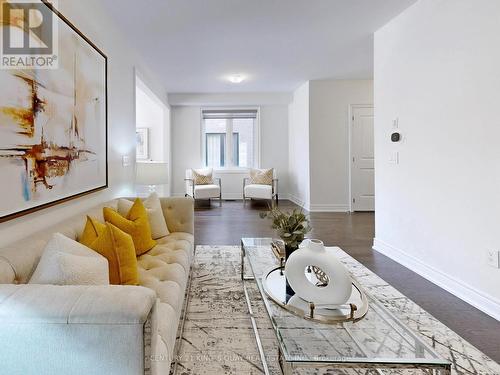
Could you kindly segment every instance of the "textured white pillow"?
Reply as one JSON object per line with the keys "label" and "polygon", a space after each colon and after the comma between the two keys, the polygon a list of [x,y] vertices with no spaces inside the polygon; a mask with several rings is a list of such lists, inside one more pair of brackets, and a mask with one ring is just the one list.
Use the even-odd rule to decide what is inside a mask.
{"label": "textured white pillow", "polygon": [[251,170],[250,168],[250,176],[251,184],[253,184],[272,185],[273,181],[274,170],[273,168],[267,169],[256,169],[252,168]]}
{"label": "textured white pillow", "polygon": [[213,169],[211,168],[207,168],[203,169],[192,169],[192,178],[194,181],[195,185],[209,185],[214,183],[213,180]]}
{"label": "textured white pillow", "polygon": [[[151,229],[151,234],[153,239],[158,239],[167,236],[169,232],[162,209],[160,200],[157,194],[153,191],[147,199],[143,200],[143,204],[146,209]],[[122,216],[126,217],[128,213],[133,205],[133,201],[125,199],[119,199],[118,204],[118,211]]]}
{"label": "textured white pillow", "polygon": [[55,233],[46,246],[39,262],[29,282],[31,284],[77,285],[109,285],[109,272],[107,259],[89,248],[59,233]]}

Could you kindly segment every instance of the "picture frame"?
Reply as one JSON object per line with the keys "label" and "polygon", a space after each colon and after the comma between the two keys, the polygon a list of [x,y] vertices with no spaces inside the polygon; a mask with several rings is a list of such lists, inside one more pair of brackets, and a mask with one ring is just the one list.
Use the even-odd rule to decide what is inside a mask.
{"label": "picture frame", "polygon": [[[6,69],[0,70],[0,171],[3,177],[0,187],[0,223],[108,188],[108,119],[107,56],[77,28],[47,1],[39,1],[51,11],[57,23],[58,69]],[[9,27],[3,23],[0,27]]]}
{"label": "picture frame", "polygon": [[136,131],[136,159],[139,160],[149,160],[149,128],[137,128]]}

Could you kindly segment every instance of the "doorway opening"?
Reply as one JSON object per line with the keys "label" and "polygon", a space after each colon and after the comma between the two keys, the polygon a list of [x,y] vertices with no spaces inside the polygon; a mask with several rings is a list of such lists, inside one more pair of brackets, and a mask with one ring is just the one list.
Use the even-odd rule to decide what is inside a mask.
{"label": "doorway opening", "polygon": [[[135,80],[136,138],[136,162],[158,162],[167,163],[168,170],[168,175],[171,176],[170,155],[170,109],[153,92],[136,73]],[[155,189],[159,196],[170,196],[170,182],[169,184],[156,186]],[[148,186],[136,185],[136,192],[138,196],[144,196],[148,195],[149,190]]]}

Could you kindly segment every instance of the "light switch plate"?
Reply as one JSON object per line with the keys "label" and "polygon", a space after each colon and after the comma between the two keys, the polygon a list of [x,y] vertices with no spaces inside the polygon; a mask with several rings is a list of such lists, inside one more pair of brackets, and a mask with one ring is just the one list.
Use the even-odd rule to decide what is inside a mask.
{"label": "light switch plate", "polygon": [[123,155],[122,158],[122,166],[125,167],[126,167],[130,166],[130,157],[127,155]]}
{"label": "light switch plate", "polygon": [[396,150],[395,152],[391,152],[389,159],[389,162],[392,164],[399,164],[399,154]]}
{"label": "light switch plate", "polygon": [[487,262],[489,266],[496,268],[500,268],[500,251],[498,250],[488,250],[487,253]]}
{"label": "light switch plate", "polygon": [[393,121],[393,129],[398,129],[399,127],[399,118],[395,118]]}

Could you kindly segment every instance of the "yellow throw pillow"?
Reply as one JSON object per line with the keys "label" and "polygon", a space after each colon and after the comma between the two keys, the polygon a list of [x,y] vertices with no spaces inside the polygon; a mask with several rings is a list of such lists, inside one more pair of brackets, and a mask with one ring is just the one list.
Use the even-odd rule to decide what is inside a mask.
{"label": "yellow throw pillow", "polygon": [[138,197],[125,218],[112,208],[106,207],[103,208],[103,213],[105,221],[114,225],[132,237],[135,247],[136,255],[138,256],[148,251],[156,245],[156,241],[152,240],[151,229],[147,212],[141,200]]}
{"label": "yellow throw pillow", "polygon": [[[87,217],[87,222],[80,242],[105,257],[108,261],[110,284],[121,285],[138,285],[139,279],[137,261],[134,244],[131,236],[109,223],[103,224],[94,219]],[[96,237],[89,243],[85,244],[92,236]]]}
{"label": "yellow throw pillow", "polygon": [[106,229],[106,225],[94,219],[89,216],[87,216],[86,224],[83,232],[79,240],[80,243],[90,248],[90,244],[94,242],[97,238],[101,232],[102,232]]}

